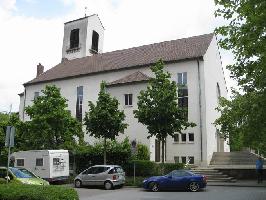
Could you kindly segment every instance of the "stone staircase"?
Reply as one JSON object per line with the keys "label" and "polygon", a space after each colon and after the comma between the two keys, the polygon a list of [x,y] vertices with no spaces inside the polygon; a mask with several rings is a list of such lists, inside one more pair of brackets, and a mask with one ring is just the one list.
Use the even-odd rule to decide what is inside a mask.
{"label": "stone staircase", "polygon": [[257,156],[247,151],[241,151],[237,152],[214,152],[210,163],[210,166],[213,167],[219,165],[217,166],[230,165],[243,165],[254,166],[256,162],[257,158]]}
{"label": "stone staircase", "polygon": [[197,174],[205,175],[207,178],[207,182],[236,182],[236,179],[232,177],[227,176],[229,175],[224,174],[218,170],[210,168],[194,168],[190,170],[194,173]]}

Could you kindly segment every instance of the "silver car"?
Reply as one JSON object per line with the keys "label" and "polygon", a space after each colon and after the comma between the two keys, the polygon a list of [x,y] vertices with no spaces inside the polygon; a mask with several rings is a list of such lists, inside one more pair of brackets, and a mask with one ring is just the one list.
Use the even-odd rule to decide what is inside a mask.
{"label": "silver car", "polygon": [[123,186],[125,182],[125,173],[121,167],[122,166],[114,165],[95,165],[85,170],[75,177],[74,181],[75,187],[79,188],[83,186],[104,186],[105,189],[108,190],[112,189],[117,186]]}

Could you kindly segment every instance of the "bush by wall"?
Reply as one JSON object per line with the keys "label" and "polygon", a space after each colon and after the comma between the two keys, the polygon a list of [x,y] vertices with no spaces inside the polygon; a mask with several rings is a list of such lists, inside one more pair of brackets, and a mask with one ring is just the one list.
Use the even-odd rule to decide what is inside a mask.
{"label": "bush by wall", "polygon": [[136,154],[132,157],[136,160],[150,160],[150,152],[147,146],[143,144],[139,143],[138,142],[137,147]]}
{"label": "bush by wall", "polygon": [[160,163],[159,166],[159,168],[161,172],[161,174],[167,174],[174,170],[183,169],[184,169],[184,164],[182,163]]}
{"label": "bush by wall", "polygon": [[158,175],[158,166],[155,162],[147,160],[134,160],[129,162],[125,165],[122,166],[125,171],[127,177],[128,176],[133,176],[134,174],[134,163],[135,165],[135,175],[138,176],[145,176],[143,177]]}
{"label": "bush by wall", "polygon": [[152,161],[144,160],[133,160],[135,161],[131,161],[125,165],[123,167],[126,173],[126,176],[133,176],[134,174],[134,162],[135,164],[135,176],[140,176],[144,177],[155,176],[164,175],[174,170],[183,169],[184,169],[184,164],[180,163],[166,163],[162,164],[162,163],[159,164]]}
{"label": "bush by wall", "polygon": [[[73,156],[75,157],[76,173],[79,173],[84,170],[93,165],[96,165],[103,164],[103,160],[104,148],[103,143],[96,143],[94,146],[90,145],[82,146],[74,152]],[[107,144],[107,164],[113,164],[120,165],[124,166],[131,158],[131,145],[128,139],[126,138],[125,140],[120,143],[116,141],[108,141]]]}
{"label": "bush by wall", "polygon": [[17,184],[1,184],[0,187],[0,200],[79,200],[78,195],[76,191],[72,188],[70,188],[59,186],[41,186]]}

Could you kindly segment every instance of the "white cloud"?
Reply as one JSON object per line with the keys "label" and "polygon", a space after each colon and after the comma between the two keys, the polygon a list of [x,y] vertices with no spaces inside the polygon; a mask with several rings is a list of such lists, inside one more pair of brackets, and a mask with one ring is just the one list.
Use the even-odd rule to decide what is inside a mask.
{"label": "white cloud", "polygon": [[8,110],[10,104],[13,103],[13,110],[18,110],[19,98],[17,94],[23,91],[22,84],[30,80],[36,76],[36,66],[39,62],[43,64],[46,70],[60,62],[61,58],[61,50],[63,38],[63,22],[75,19],[85,16],[85,7],[87,7],[87,15],[97,13],[99,16],[105,28],[104,51],[109,51],[158,42],[207,33],[212,32],[216,23],[213,13],[214,11],[214,5],[213,0],[133,0],[60,0],[66,5],[73,5],[73,10],[60,18],[55,18],[43,19],[31,17],[19,16],[12,16],[12,10],[16,9],[15,4],[16,0],[0,0],[0,22],[1,26],[0,41],[1,46],[0,51],[1,58],[0,63],[0,110]]}
{"label": "white cloud", "polygon": [[7,11],[14,10],[16,7],[15,8],[16,0],[0,0],[0,8],[1,8],[5,11]]}

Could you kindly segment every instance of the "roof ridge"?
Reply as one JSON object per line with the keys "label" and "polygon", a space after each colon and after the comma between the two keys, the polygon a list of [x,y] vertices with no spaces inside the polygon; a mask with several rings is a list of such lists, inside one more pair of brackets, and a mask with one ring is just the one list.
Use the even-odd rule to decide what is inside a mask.
{"label": "roof ridge", "polygon": [[[151,44],[146,44],[139,46],[132,47],[121,49],[116,50],[102,53],[93,55],[93,56],[98,55],[100,55],[108,53],[112,53],[122,51],[129,50],[131,49],[144,47],[158,44],[166,43],[180,40],[184,40],[189,39],[201,37],[203,36],[214,35],[214,33],[209,33],[205,34],[199,35],[187,37],[185,38],[186,37],[176,39],[168,40],[160,42],[156,42]],[[85,56],[88,57],[90,56]]]}
{"label": "roof ridge", "polygon": [[87,75],[95,73],[102,73],[107,71],[122,70],[129,69],[133,67],[142,67],[154,64],[161,58],[165,63],[170,62],[175,62],[183,60],[192,59],[198,58],[204,56],[213,38],[214,33],[210,33],[206,34],[173,40],[165,41],[157,43],[150,44],[137,47],[133,47],[126,49],[118,50],[75,59],[62,61],[58,64],[51,68],[47,70],[39,76],[25,83],[24,82],[24,86],[41,82],[48,82],[53,80],[57,80],[70,78]]}

